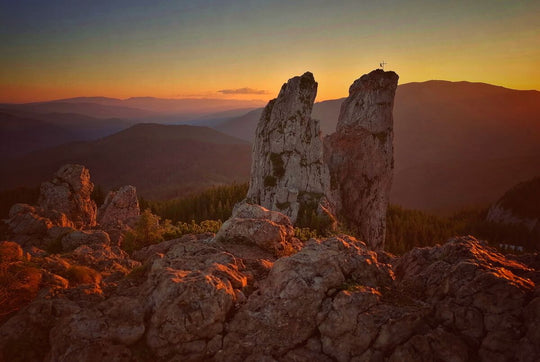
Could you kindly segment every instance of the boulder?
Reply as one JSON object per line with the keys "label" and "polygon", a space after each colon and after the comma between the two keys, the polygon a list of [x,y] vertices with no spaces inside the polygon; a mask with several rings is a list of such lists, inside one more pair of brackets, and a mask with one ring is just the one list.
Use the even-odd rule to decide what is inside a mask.
{"label": "boulder", "polygon": [[100,244],[110,245],[110,240],[109,235],[105,232],[101,230],[89,230],[83,231],[75,230],[77,231],[70,232],[61,238],[62,250],[66,252],[74,250],[81,246],[85,245]]}
{"label": "boulder", "polygon": [[140,210],[135,186],[122,186],[118,191],[110,191],[106,197],[103,205],[99,209],[97,219],[99,225],[105,229],[123,229],[125,225],[133,226],[133,224],[140,215]]}
{"label": "boulder", "polygon": [[140,294],[144,296],[147,310],[151,313],[148,323],[148,331],[146,335],[146,343],[157,356],[162,358],[174,354],[178,360],[200,360],[210,357],[221,348],[222,338],[226,321],[236,304],[243,299],[241,290],[247,286],[247,279],[239,270],[244,266],[233,255],[218,249],[207,241],[186,241],[171,248],[163,258],[154,260],[146,282]]}
{"label": "boulder", "polygon": [[299,247],[299,242],[294,237],[294,229],[288,217],[283,214],[276,211],[271,211],[258,205],[243,203],[236,205],[233,211],[232,217],[224,223],[216,235],[215,239],[217,242],[230,243],[235,243],[254,244],[263,249],[271,252],[277,255],[282,255],[289,254]]}

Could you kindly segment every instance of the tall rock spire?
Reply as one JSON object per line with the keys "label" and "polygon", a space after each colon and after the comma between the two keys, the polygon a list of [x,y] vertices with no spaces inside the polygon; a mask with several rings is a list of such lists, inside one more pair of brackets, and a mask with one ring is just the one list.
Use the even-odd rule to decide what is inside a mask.
{"label": "tall rock spire", "polygon": [[252,167],[247,201],[258,204],[268,209],[281,212],[289,217],[293,223],[300,223],[316,214],[320,215],[326,203],[325,193],[329,186],[329,176],[327,167],[323,162],[323,145],[318,121],[311,119],[311,113],[317,90],[317,85],[312,74],[307,71],[304,75],[292,78],[283,85],[277,98],[270,101],[263,111],[257,127],[252,156]]}
{"label": "tall rock spire", "polygon": [[336,132],[324,139],[325,161],[330,171],[331,187],[330,197],[340,221],[358,234],[360,238],[374,249],[383,249],[385,236],[386,214],[392,180],[393,166],[393,106],[398,77],[396,73],[377,69],[356,80],[349,89],[349,95],[342,104]]}

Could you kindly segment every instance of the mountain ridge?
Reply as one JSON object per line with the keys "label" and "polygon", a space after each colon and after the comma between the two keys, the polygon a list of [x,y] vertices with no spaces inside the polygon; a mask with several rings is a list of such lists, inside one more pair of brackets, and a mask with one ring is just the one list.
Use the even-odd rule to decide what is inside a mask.
{"label": "mountain ridge", "polygon": [[104,188],[111,189],[126,184],[133,184],[144,197],[157,199],[177,197],[216,185],[244,181],[249,174],[251,146],[248,142],[226,135],[207,127],[184,125],[139,124],[114,134],[94,141],[75,142],[36,152],[17,158],[4,165],[3,174],[9,175],[0,181],[0,188],[7,189],[19,186],[34,186],[43,181],[43,176],[63,164],[72,163],[89,164],[92,168],[92,178]]}

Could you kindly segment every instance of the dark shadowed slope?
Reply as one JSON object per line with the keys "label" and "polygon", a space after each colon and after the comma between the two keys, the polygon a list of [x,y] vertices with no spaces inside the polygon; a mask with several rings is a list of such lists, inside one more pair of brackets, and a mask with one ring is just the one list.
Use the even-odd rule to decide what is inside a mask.
{"label": "dark shadowed slope", "polygon": [[0,152],[2,156],[1,163],[8,158],[22,155],[34,151],[47,148],[69,142],[90,140],[97,139],[114,133],[133,125],[132,121],[117,119],[99,119],[78,114],[68,113],[36,113],[25,111],[0,109]]}
{"label": "dark shadowed slope", "polygon": [[[507,189],[516,183],[540,174],[540,91],[520,91],[479,83],[436,81],[399,85],[396,95],[394,111],[395,137],[395,174],[391,201],[411,208],[429,210],[450,210],[473,204],[487,204],[494,201]],[[222,132],[252,140],[260,112],[254,111],[218,126]],[[312,117],[320,120],[323,134],[331,133],[335,128],[342,99],[315,103]]]}
{"label": "dark shadowed slope", "polygon": [[395,118],[395,175],[392,200],[411,208],[440,210],[453,209],[472,204],[487,204],[494,201],[504,191],[518,182],[540,174],[540,91],[519,91],[478,83],[431,81],[432,82],[406,84],[399,87],[396,95]]}
{"label": "dark shadowed slope", "polygon": [[[253,142],[255,134],[257,123],[262,113],[262,108],[258,108],[247,113],[227,120],[215,126],[216,129],[227,134]],[[319,102],[314,104],[311,117],[320,121],[320,127],[323,134],[327,134],[332,133],[335,129],[341,104],[344,98]]]}
{"label": "dark shadowed slope", "polygon": [[251,111],[241,116],[233,118],[218,125],[215,128],[220,131],[225,133],[251,142],[254,140],[257,123],[262,113],[262,107]]}
{"label": "dark shadowed slope", "polygon": [[153,124],[139,124],[113,135],[96,141],[72,143],[22,157],[8,165],[0,184],[3,189],[26,185],[37,185],[61,165],[67,163],[80,163],[86,165],[91,171],[94,182],[106,188],[111,188],[127,184],[135,185],[142,196],[149,198],[170,198],[205,189],[213,185],[246,181],[249,175],[251,148],[249,143],[220,133],[210,128],[190,126],[169,126]]}

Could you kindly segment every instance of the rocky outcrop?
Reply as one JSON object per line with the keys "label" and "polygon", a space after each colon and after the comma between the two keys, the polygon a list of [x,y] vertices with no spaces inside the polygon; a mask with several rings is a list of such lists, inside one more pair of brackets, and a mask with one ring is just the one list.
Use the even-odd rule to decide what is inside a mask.
{"label": "rocky outcrop", "polygon": [[326,198],[326,191],[329,185],[328,171],[323,162],[323,145],[318,121],[311,119],[311,113],[318,86],[311,73],[307,72],[301,76],[294,77],[283,85],[277,98],[270,101],[263,111],[257,127],[253,150],[250,186],[247,196],[248,202],[260,205],[270,210],[278,211],[288,216],[294,224],[315,214],[328,219],[326,223],[332,223]]}
{"label": "rocky outcrop", "polygon": [[386,215],[392,179],[393,165],[393,119],[392,115],[395,91],[397,87],[398,75],[393,72],[387,72],[378,69],[356,80],[349,89],[349,96],[342,104],[336,132],[324,139],[324,156],[330,172],[331,186],[330,198],[339,220],[352,230],[373,249],[383,249],[385,235]]}
{"label": "rocky outcrop", "polygon": [[300,248],[300,242],[294,238],[294,229],[291,222],[288,217],[278,212],[268,210],[258,205],[242,203],[235,206],[232,217],[223,224],[216,236],[216,242],[233,243],[253,244],[263,249],[280,256],[287,255]]}
{"label": "rocky outcrop", "polygon": [[298,253],[288,258],[283,258],[276,261],[268,277],[258,292],[251,295],[248,301],[238,312],[229,324],[222,351],[218,357],[219,360],[260,360],[264,357],[284,357],[289,352],[304,344],[316,346],[316,350],[311,350],[312,355],[324,355],[321,349],[321,340],[317,337],[320,331],[319,327],[324,318],[325,301],[331,296],[335,295],[355,284],[363,285],[369,293],[378,294],[378,289],[388,287],[393,279],[389,265],[378,264],[376,254],[367,250],[366,245],[350,237],[343,236],[331,238],[318,243],[315,239]]}
{"label": "rocky outcrop", "polygon": [[[453,334],[453,339],[460,341],[462,353],[472,359],[479,359],[485,361],[501,361],[510,360],[531,361],[540,356],[539,337],[532,326],[540,317],[538,293],[538,282],[528,278],[531,268],[524,264],[508,259],[472,237],[454,238],[440,247],[414,249],[399,260],[395,268],[398,287],[404,298],[410,298],[430,305],[433,309],[432,319],[438,323],[442,329]],[[412,357],[421,357],[411,351],[416,344],[429,342],[429,338],[418,336],[401,347],[401,350],[410,349],[407,353],[413,353]],[[469,346],[466,355],[464,346]],[[431,349],[441,348],[436,345]]]}
{"label": "rocky outcrop", "polygon": [[[90,197],[93,187],[88,169],[80,165],[67,165],[61,167],[52,181],[42,183],[38,207],[25,204],[16,204],[11,207],[9,217],[6,222],[12,240],[17,242],[26,248],[34,247],[55,252],[70,252],[81,246],[97,244],[109,246],[111,242],[118,247],[123,236],[134,224],[140,215],[139,207],[135,187],[131,186],[125,186],[114,192],[109,193],[104,204],[99,211],[99,225],[96,224],[96,204]],[[97,227],[101,230],[89,230]]]}
{"label": "rocky outcrop", "polygon": [[128,231],[132,229],[141,215],[135,186],[128,185],[122,187],[116,191],[110,191],[107,196],[103,204],[98,211],[97,220],[99,227],[106,231],[110,236],[112,243],[116,245],[121,245],[124,236]]}
{"label": "rocky outcrop", "polygon": [[140,214],[140,210],[135,186],[128,185],[122,187],[116,191],[111,191],[105,199],[104,203],[98,210],[97,220],[100,226],[107,229],[122,228],[126,225],[132,226],[134,222]]}
{"label": "rocky outcrop", "polygon": [[[276,260],[255,245],[220,242],[207,235],[189,236],[150,247],[143,253],[145,264],[118,282],[118,287],[101,299],[82,298],[73,294],[49,294],[48,299],[38,298],[0,327],[0,357],[9,360],[22,353],[18,348],[37,361],[47,355],[53,360],[215,360],[219,361],[258,360],[288,361],[295,360],[342,361],[361,360],[402,361],[434,360],[455,361],[535,361],[540,355],[540,336],[537,331],[540,315],[538,257],[510,259],[471,237],[454,238],[442,246],[415,249],[401,257],[393,259],[369,249],[365,243],[344,235],[309,242],[297,253]],[[7,245],[10,260],[17,263],[26,257],[22,251]],[[63,267],[60,260],[49,260],[60,273]]]}
{"label": "rocky outcrop", "polygon": [[72,251],[76,249],[81,246],[86,245],[101,244],[110,245],[110,240],[109,236],[106,232],[99,230],[89,230],[87,231],[76,231],[70,232],[65,235],[61,239],[62,250],[65,252]]}
{"label": "rocky outcrop", "polygon": [[247,201],[284,214],[290,217],[293,224],[301,226],[312,226],[316,224],[318,229],[336,228],[336,214],[340,223],[352,230],[375,249],[384,249],[386,215],[393,172],[393,104],[398,78],[397,73],[375,70],[357,80],[351,85],[348,98],[343,102],[336,131],[322,141],[318,121],[310,119],[317,88],[317,84],[311,73],[290,79],[282,88],[277,98],[269,102],[262,114],[257,127],[253,151],[251,175]]}
{"label": "rocky outcrop", "polygon": [[64,214],[55,210],[45,210],[41,208],[25,204],[16,204],[11,207],[9,214],[9,218],[5,221],[9,231],[12,235],[13,240],[24,246],[36,246],[40,248],[46,248],[52,239],[56,238],[58,230],[73,230],[74,223]]}
{"label": "rocky outcrop", "polygon": [[52,181],[42,183],[40,189],[39,206],[46,211],[54,210],[64,214],[71,220],[76,228],[82,228],[96,226],[96,205],[91,196],[94,186],[90,179],[90,174],[88,169],[81,165],[69,164],[61,167],[56,173]]}

